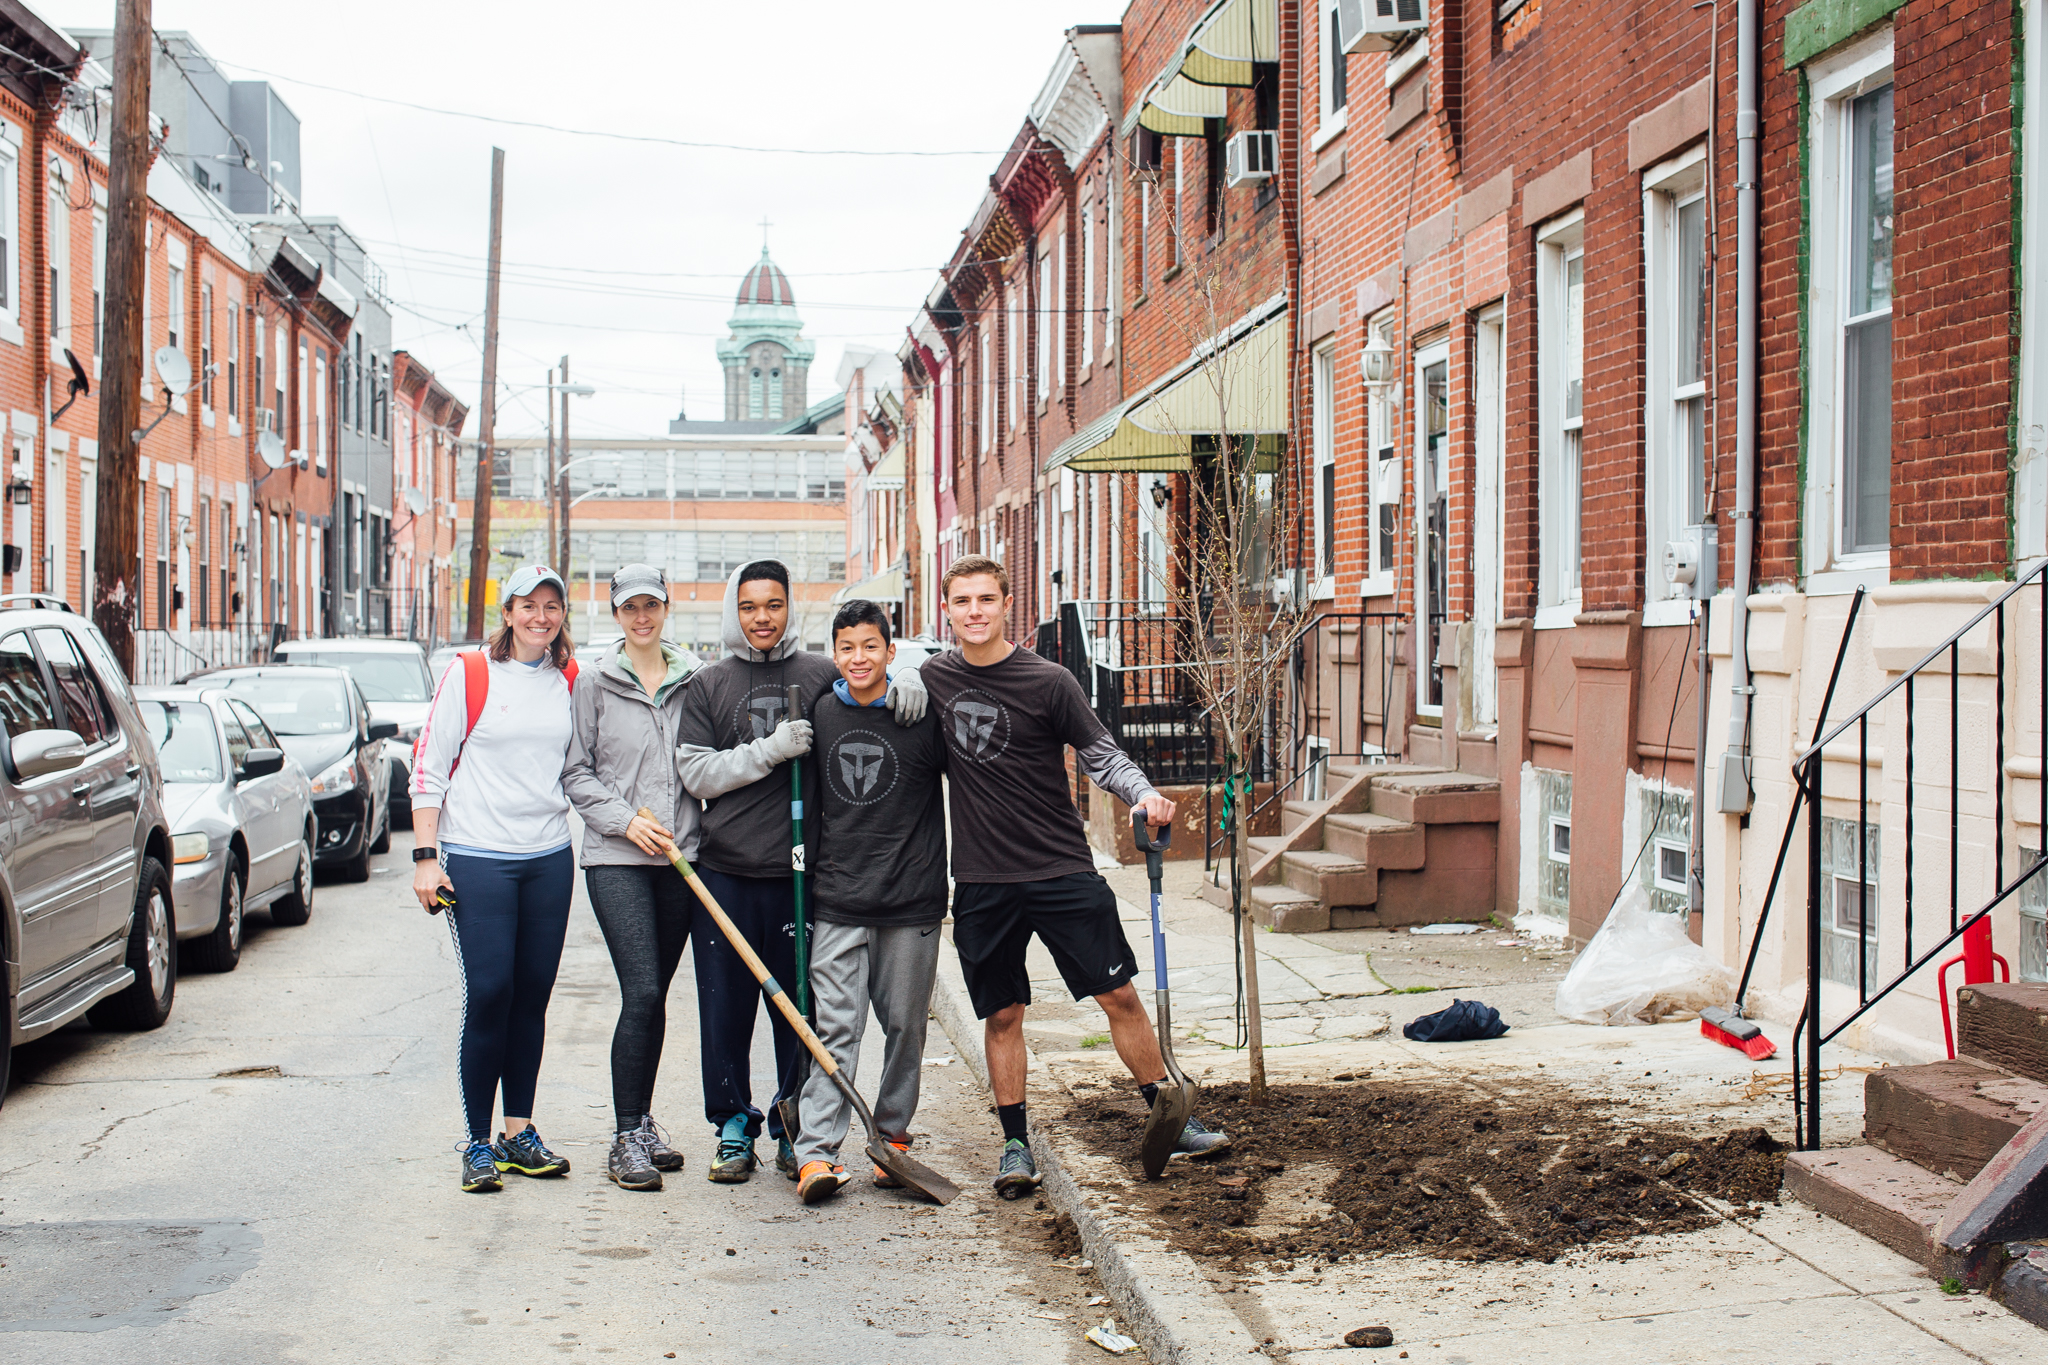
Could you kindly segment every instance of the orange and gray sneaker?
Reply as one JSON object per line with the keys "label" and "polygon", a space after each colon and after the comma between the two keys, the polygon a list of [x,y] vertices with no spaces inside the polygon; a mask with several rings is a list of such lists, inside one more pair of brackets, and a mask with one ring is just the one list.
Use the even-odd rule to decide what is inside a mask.
{"label": "orange and gray sneaker", "polygon": [[798,1176],[798,1191],[800,1199],[807,1205],[818,1203],[836,1193],[846,1182],[845,1168],[819,1160],[803,1163]]}
{"label": "orange and gray sneaker", "polygon": [[[902,1182],[880,1166],[873,1167],[875,1185],[879,1188],[902,1188]],[[908,1141],[889,1140],[888,1145],[898,1152],[907,1152],[911,1146]]]}

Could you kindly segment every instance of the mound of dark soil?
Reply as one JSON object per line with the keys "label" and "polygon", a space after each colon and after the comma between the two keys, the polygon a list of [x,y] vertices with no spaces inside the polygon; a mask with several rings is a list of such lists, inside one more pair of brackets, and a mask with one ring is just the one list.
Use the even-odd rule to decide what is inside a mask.
{"label": "mound of dark soil", "polygon": [[1574,1249],[1696,1229],[1723,1216],[1696,1195],[1735,1205],[1738,1217],[1778,1198],[1783,1148],[1760,1127],[1712,1135],[1674,1125],[1632,1122],[1627,1108],[1544,1082],[1518,1082],[1511,1098],[1461,1087],[1363,1080],[1350,1084],[1276,1087],[1265,1106],[1251,1107],[1240,1084],[1205,1090],[1200,1107],[1203,1119],[1232,1133],[1234,1149],[1216,1159],[1172,1163],[1161,1181],[1144,1182],[1134,1158],[1145,1114],[1141,1101],[1121,1096],[1077,1100],[1065,1122],[1093,1151],[1129,1162],[1132,1178],[1126,1206],[1148,1213],[1156,1230],[1190,1253],[1238,1268],[1252,1262],[1330,1261],[1357,1255],[1410,1251],[1455,1260],[1549,1260]]}

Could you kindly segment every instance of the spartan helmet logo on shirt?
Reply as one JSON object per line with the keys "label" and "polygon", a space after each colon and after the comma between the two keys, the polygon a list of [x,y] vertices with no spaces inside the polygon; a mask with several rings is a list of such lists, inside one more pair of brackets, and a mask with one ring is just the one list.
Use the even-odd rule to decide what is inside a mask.
{"label": "spartan helmet logo on shirt", "polygon": [[756,739],[764,738],[771,734],[787,712],[787,699],[780,691],[766,695],[756,695],[749,698],[745,705],[751,720],[753,735]]}
{"label": "spartan helmet logo on shirt", "polygon": [[828,780],[834,787],[832,794],[851,805],[870,805],[886,797],[894,785],[899,767],[894,749],[883,735],[872,731],[854,730],[839,737],[833,744],[825,765]]}
{"label": "spartan helmet logo on shirt", "polygon": [[965,758],[980,761],[992,761],[1006,750],[1010,736],[1009,717],[1005,709],[986,693],[970,690],[955,697],[949,706],[950,734],[955,749]]}

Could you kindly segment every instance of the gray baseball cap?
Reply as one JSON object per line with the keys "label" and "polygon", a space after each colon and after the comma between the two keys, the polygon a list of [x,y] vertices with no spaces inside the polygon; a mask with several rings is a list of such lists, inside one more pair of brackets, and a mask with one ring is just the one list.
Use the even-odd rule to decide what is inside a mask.
{"label": "gray baseball cap", "polygon": [[633,597],[641,595],[651,596],[664,603],[669,601],[664,572],[651,565],[636,563],[622,566],[612,577],[610,583],[610,602],[615,609]]}

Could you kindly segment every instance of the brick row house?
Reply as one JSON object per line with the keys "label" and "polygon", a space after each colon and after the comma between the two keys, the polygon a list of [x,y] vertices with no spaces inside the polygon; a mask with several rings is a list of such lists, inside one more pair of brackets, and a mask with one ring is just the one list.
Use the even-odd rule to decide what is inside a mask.
{"label": "brick row house", "polygon": [[[2048,253],[2048,216],[2018,191],[2043,140],[2020,136],[2043,76],[2033,5],[1761,3],[1749,53],[1738,0],[1691,8],[1394,0],[1138,0],[1115,26],[1077,28],[899,351],[907,445],[903,601],[941,631],[932,590],[949,557],[974,549],[1004,558],[1017,585],[1013,638],[1038,644],[1066,603],[1100,619],[1187,611],[1204,439],[1254,438],[1279,522],[1267,551],[1274,595],[1313,609],[1262,774],[1281,785],[1253,911],[1279,929],[1496,914],[1583,943],[1626,890],[1675,915],[1724,963],[1757,955],[1751,1009],[1789,1021],[1807,998],[1809,903],[1821,922],[1824,1017],[1857,1019],[1846,1039],[1908,1057],[1942,1048],[1931,964],[1867,1012],[1856,1008],[1992,898],[1991,938],[2021,978],[2048,978],[2041,877],[2007,890],[2041,848],[2041,593],[2023,589],[1906,689],[1915,665],[2048,556],[2048,315],[2022,286]],[[1353,782],[1368,814],[1374,779],[1407,810],[1438,809],[1420,869],[1353,848],[1344,877],[1320,878],[1337,851],[1316,801]],[[1806,828],[1791,763],[1814,741],[1831,680],[1830,723],[1853,722],[1823,753],[1817,853],[1801,837],[1774,880],[1780,844]],[[1198,395],[1216,354],[1238,357],[1227,415]],[[1748,73],[1757,117],[1738,118]]]}
{"label": "brick row house", "polygon": [[[349,407],[347,348],[364,305],[315,254],[318,230],[297,216],[297,121],[263,82],[228,82],[187,34],[160,34],[151,98],[158,150],[149,170],[142,355],[123,359],[104,354],[108,105],[108,32],[55,30],[24,5],[0,2],[0,42],[14,51],[0,80],[0,372],[8,449],[7,592],[52,594],[87,610],[95,589],[99,381],[110,363],[133,363],[143,370],[134,600],[138,680],[165,680],[209,664],[260,657],[276,639],[333,633],[344,626],[337,608],[337,470]],[[442,392],[428,438],[444,500],[453,489],[453,446],[463,410]],[[444,600],[450,534],[437,543]],[[438,387],[423,369],[414,375],[422,393]],[[396,456],[382,454],[387,491]]]}

